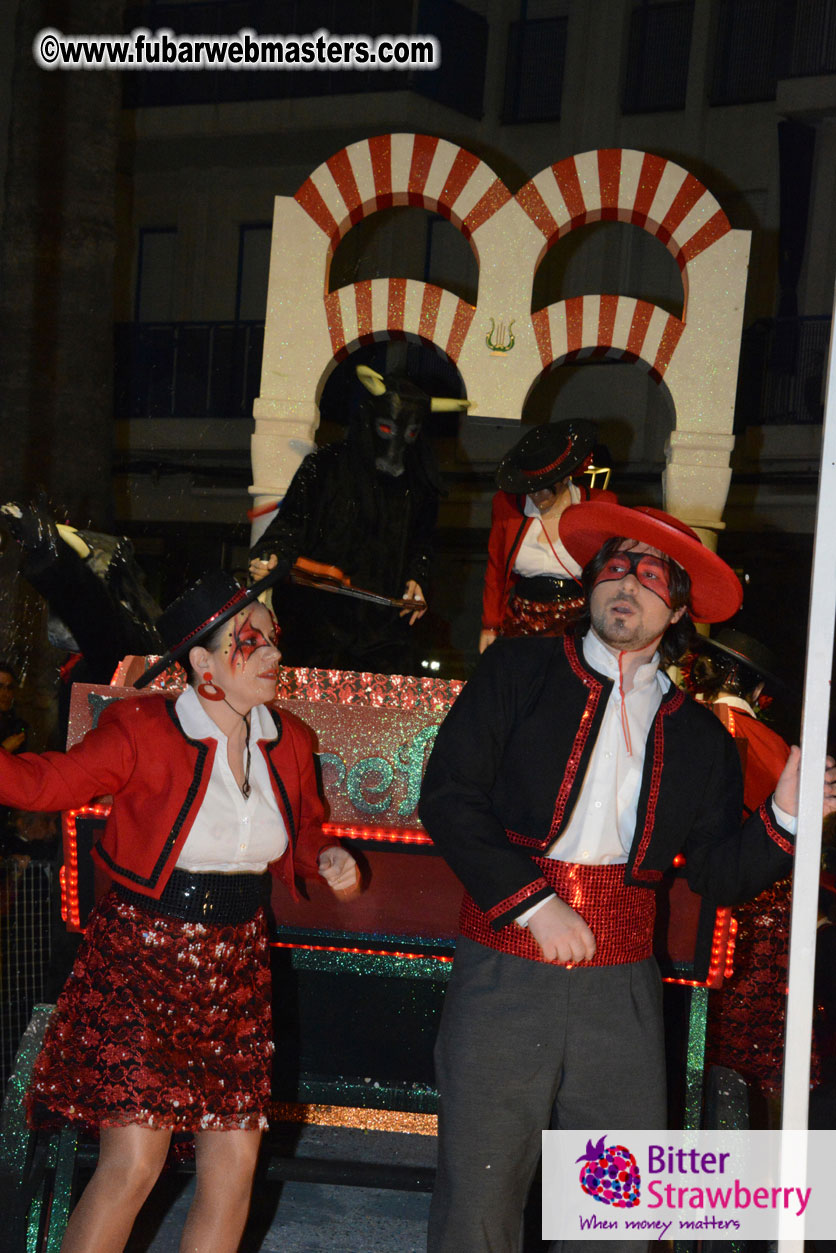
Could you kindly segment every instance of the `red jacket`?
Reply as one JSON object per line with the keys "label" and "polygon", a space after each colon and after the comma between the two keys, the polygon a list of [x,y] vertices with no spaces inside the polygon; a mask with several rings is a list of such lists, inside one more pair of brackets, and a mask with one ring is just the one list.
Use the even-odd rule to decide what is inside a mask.
{"label": "red jacket", "polygon": [[713,711],[734,738],[741,760],[744,782],[744,817],[748,817],[773,791],[789,755],[789,747],[779,734],[747,712],[725,703],[721,696],[712,706]]}
{"label": "red jacket", "polygon": [[[485,575],[483,595],[482,629],[498,632],[501,626],[511,586],[517,581],[513,569],[516,556],[533,518],[526,516],[523,511],[526,496],[499,491],[494,496],[492,506],[492,521],[488,547],[488,563]],[[617,503],[617,496],[611,492],[587,488],[576,483],[581,493],[581,500],[594,500]]]}
{"label": "red jacket", "polygon": [[[206,793],[217,743],[213,740],[189,740],[180,725],[173,702],[162,696],[117,700],[102,712],[98,726],[67,752],[26,753],[13,756],[0,748],[0,802],[22,809],[49,812],[82,806],[98,796],[111,794],[114,802],[101,841],[93,848],[92,856],[116,882],[155,899],[160,897]],[[256,744],[266,758],[276,800],[288,830],[288,849],[270,868],[284,881],[296,900],[295,874],[311,878],[317,876],[317,855],[328,842],[321,831],[324,812],[317,788],[310,739],[302,723],[284,711],[271,710],[277,727],[277,739]]]}

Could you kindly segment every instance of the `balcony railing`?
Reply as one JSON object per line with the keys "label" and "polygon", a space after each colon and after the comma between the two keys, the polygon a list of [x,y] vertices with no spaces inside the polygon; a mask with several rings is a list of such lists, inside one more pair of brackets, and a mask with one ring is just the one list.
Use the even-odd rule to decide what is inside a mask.
{"label": "balcony railing", "polygon": [[[252,418],[253,401],[259,392],[264,322],[129,323],[116,326],[115,413],[117,418]],[[759,320],[743,331],[736,410],[738,426],[781,424],[814,424],[822,422],[824,376],[831,321],[829,316]],[[452,394],[449,378],[437,379],[438,387],[427,376],[425,359],[413,363],[432,394]],[[323,406],[346,412],[351,397],[338,391],[323,397]],[[384,355],[375,364],[385,370]]]}
{"label": "balcony railing", "polygon": [[831,325],[830,316],[762,319],[743,331],[736,409],[736,424],[740,429],[754,425],[796,425],[821,423],[823,418],[824,378]]}
{"label": "balcony railing", "polygon": [[264,322],[194,322],[190,323],[130,323],[116,325],[115,364],[115,414],[118,418],[251,418],[254,397],[258,396],[264,333]]}

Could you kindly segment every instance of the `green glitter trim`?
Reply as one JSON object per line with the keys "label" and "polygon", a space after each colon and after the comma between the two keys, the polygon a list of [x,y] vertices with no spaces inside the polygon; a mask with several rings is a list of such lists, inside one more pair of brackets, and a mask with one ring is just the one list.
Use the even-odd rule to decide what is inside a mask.
{"label": "green glitter trim", "polygon": [[451,975],[452,963],[440,961],[433,958],[408,958],[385,955],[381,956],[358,953],[334,952],[297,948],[286,950],[291,953],[292,969],[378,977],[429,980],[436,982],[446,982]]}
{"label": "green glitter trim", "polygon": [[683,1126],[685,1130],[700,1128],[703,1097],[708,1000],[708,989],[701,987],[691,989],[691,995],[686,1060],[686,1088],[684,1122]]}

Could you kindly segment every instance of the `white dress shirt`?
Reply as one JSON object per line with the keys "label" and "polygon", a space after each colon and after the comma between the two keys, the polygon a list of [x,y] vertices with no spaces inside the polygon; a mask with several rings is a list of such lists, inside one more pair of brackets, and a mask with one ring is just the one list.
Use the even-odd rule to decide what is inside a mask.
{"label": "white dress shirt", "polygon": [[272,789],[267,763],[258,745],[258,740],[275,740],[277,732],[270,713],[260,705],[251,710],[250,745],[251,749],[250,796],[245,799],[228,763],[228,739],[203,708],[191,685],[177,699],[175,708],[183,731],[193,740],[214,740],[217,744],[211,773],[205,796],[176,863],[177,868],[191,872],[260,873],[284,852],[288,843],[287,830]]}

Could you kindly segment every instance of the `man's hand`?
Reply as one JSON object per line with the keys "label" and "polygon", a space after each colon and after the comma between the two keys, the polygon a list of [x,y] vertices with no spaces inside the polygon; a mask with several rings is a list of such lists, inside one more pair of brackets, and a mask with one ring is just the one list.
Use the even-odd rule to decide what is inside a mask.
{"label": "man's hand", "polygon": [[[408,580],[401,599],[424,601],[423,593],[419,584],[414,580]],[[411,627],[426,611],[427,606],[423,603],[422,607],[412,612],[408,622]],[[410,613],[409,608],[405,608],[400,611],[400,618]]]}
{"label": "man's hand", "polygon": [[480,631],[478,650],[480,655],[485,652],[488,647],[497,639],[497,632],[488,629]]}
{"label": "man's hand", "polygon": [[546,961],[563,963],[589,961],[595,956],[596,944],[593,934],[583,918],[568,905],[557,897],[552,897],[528,921],[528,929],[540,947]]}
{"label": "man's hand", "polygon": [[[801,756],[801,749],[797,746],[792,746],[788,759],[775,787],[774,798],[776,805],[787,813],[797,817],[798,807],[799,777]],[[827,755],[823,787],[823,817],[836,811],[836,759]]]}
{"label": "man's hand", "polygon": [[26,737],[26,730],[21,730],[8,736],[2,741],[2,747],[6,750],[13,753],[23,744]]}
{"label": "man's hand", "polygon": [[270,571],[276,567],[278,559],[276,554],[270,554],[269,559],[251,559],[249,566],[249,573],[253,581],[257,581],[267,575]]}
{"label": "man's hand", "polygon": [[324,878],[336,895],[345,900],[360,891],[360,875],[358,866],[352,854],[341,845],[328,846],[320,852],[318,860],[319,873]]}

